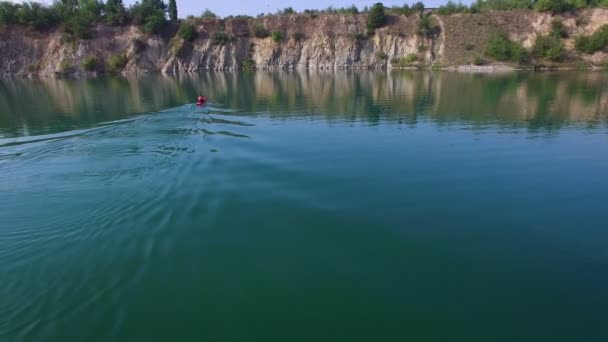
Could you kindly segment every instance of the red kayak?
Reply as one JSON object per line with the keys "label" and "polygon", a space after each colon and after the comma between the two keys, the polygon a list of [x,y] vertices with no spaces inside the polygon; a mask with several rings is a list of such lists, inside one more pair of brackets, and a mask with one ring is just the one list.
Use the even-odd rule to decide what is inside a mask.
{"label": "red kayak", "polygon": [[207,102],[207,98],[201,96],[200,95],[197,99],[196,105],[199,106],[204,106]]}

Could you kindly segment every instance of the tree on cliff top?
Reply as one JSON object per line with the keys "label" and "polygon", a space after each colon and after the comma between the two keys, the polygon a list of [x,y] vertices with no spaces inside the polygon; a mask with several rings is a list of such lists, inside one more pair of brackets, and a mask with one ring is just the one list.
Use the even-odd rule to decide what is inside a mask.
{"label": "tree on cliff top", "polygon": [[381,3],[375,3],[370,10],[367,20],[367,28],[369,34],[373,34],[376,28],[384,26],[386,22],[386,17],[384,9],[384,5]]}
{"label": "tree on cliff top", "polygon": [[142,2],[138,2],[131,6],[129,10],[131,16],[136,24],[140,25],[143,31],[147,33],[157,33],[161,30],[165,23],[166,19],[165,15],[166,7],[165,3],[161,0],[142,0]]}
{"label": "tree on cliff top", "polygon": [[172,21],[176,21],[178,17],[177,13],[177,9],[176,0],[169,0],[168,11],[170,20]]}
{"label": "tree on cliff top", "polygon": [[122,0],[107,0],[104,9],[105,18],[107,23],[111,25],[120,25],[124,24],[127,18],[125,8]]}

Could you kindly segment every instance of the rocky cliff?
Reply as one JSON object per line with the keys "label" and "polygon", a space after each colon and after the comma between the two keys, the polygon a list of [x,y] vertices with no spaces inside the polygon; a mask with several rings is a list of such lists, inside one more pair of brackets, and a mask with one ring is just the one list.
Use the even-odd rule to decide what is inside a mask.
{"label": "rocky cliff", "polygon": [[[431,15],[436,34],[421,36],[418,29],[420,20],[418,16],[389,16],[386,26],[376,30],[374,35],[366,37],[366,15],[329,14],[309,15],[304,14],[272,16],[256,19],[247,18],[215,19],[188,19],[196,27],[197,37],[193,42],[186,42],[175,37],[178,24],[169,25],[160,35],[145,35],[136,26],[114,27],[98,24],[93,28],[93,39],[67,43],[62,37],[62,27],[41,33],[18,26],[0,27],[0,75],[42,76],[84,74],[83,61],[93,55],[103,66],[115,55],[125,55],[125,65],[120,67],[125,72],[161,71],[165,73],[190,72],[201,70],[232,70],[244,67],[263,69],[279,68],[318,69],[358,68],[377,69],[404,67],[424,68],[428,67],[443,68],[470,66],[477,55],[482,55],[489,37],[499,31],[506,32],[511,39],[531,48],[537,35],[546,34],[551,30],[551,22],[556,16],[561,19],[567,32],[564,42],[567,51],[565,59],[559,63],[547,63],[554,67],[594,67],[607,64],[608,55],[602,51],[591,55],[580,55],[574,51],[574,37],[580,34],[590,34],[608,22],[608,9],[591,9],[559,16],[531,11],[498,11],[473,14],[458,14],[447,16]],[[256,37],[255,28],[262,28],[267,32],[280,32],[280,37]],[[490,59],[487,69],[512,67],[503,63],[493,63]]]}

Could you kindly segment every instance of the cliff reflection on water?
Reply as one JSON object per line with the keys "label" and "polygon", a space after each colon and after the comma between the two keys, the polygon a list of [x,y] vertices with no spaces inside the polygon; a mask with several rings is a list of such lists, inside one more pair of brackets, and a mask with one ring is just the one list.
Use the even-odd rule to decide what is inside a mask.
{"label": "cliff reflection on water", "polygon": [[81,79],[9,79],[0,81],[0,136],[7,137],[49,133],[91,126],[103,122],[191,103],[199,93],[208,96],[214,105],[236,110],[236,115],[263,114],[275,117],[291,116],[372,122],[385,121],[414,125],[421,119],[441,123],[461,122],[475,126],[490,124],[550,130],[573,124],[583,124],[587,127],[605,126],[608,110],[608,74],[598,72],[519,73],[479,75],[438,72],[309,72],[208,73],[176,76],[149,75],[120,78]]}

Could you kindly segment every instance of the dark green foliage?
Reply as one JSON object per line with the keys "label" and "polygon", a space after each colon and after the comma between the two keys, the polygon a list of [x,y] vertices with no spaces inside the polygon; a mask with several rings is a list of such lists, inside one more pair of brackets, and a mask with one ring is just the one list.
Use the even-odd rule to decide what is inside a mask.
{"label": "dark green foliage", "polygon": [[598,51],[604,50],[608,50],[608,23],[602,26],[590,36],[580,36],[576,37],[575,42],[575,47],[577,51],[583,53],[588,54],[592,54]]}
{"label": "dark green foliage", "polygon": [[166,6],[162,0],[143,0],[140,2],[136,2],[129,10],[131,16],[134,22],[141,27],[142,31],[146,33],[159,33],[164,26],[166,19],[165,14]]}
{"label": "dark green foliage", "polygon": [[11,2],[2,1],[4,2],[0,2],[0,24],[16,24],[17,22],[17,18],[16,14],[19,7],[19,5]]}
{"label": "dark green foliage", "polygon": [[446,5],[444,5],[440,6],[436,12],[438,14],[444,15],[448,15],[458,13],[465,13],[470,12],[470,11],[469,7],[460,2],[456,3],[450,0],[451,1],[448,1]]}
{"label": "dark green foliage", "polygon": [[568,33],[565,26],[564,26],[562,21],[560,19],[556,18],[551,21],[552,31],[552,35],[555,35],[561,38],[566,38],[568,37]]}
{"label": "dark green foliage", "polygon": [[38,30],[44,29],[55,25],[60,22],[61,18],[59,14],[55,8],[46,6],[39,3],[30,3],[16,4],[8,2],[0,2],[0,24],[18,24],[31,27]]}
{"label": "dark green foliage", "polygon": [[96,56],[92,55],[91,55],[84,58],[82,64],[83,69],[87,71],[95,71],[99,68],[100,64],[99,61]]}
{"label": "dark green foliage", "polygon": [[414,10],[407,4],[402,5],[404,6],[394,6],[391,8],[391,12],[397,15],[409,16],[410,15],[414,13]]}
{"label": "dark green foliage", "polygon": [[58,73],[64,75],[68,74],[74,71],[74,65],[73,65],[71,60],[66,58],[61,61],[58,67]]}
{"label": "dark green foliage", "polygon": [[433,36],[438,33],[438,26],[433,25],[430,14],[425,14],[421,15],[420,20],[418,24],[418,32],[417,30],[418,35],[422,36],[423,37],[429,38]]}
{"label": "dark green foliage", "polygon": [[125,23],[127,19],[126,11],[122,0],[107,0],[107,1],[103,9],[103,14],[104,12],[106,22],[111,25],[121,25]]}
{"label": "dark green foliage", "polygon": [[257,25],[253,27],[253,36],[257,38],[266,38],[270,36],[270,31],[268,30],[264,27],[260,25]]}
{"label": "dark green foliage", "polygon": [[352,6],[345,8],[343,12],[349,14],[358,14],[359,12],[357,6],[353,5]]}
{"label": "dark green foliage", "polygon": [[288,7],[286,8],[278,11],[278,14],[283,15],[287,15],[296,14],[296,12],[292,7]]}
{"label": "dark green foliage", "polygon": [[222,46],[231,43],[234,39],[234,38],[223,31],[218,31],[213,34],[212,39],[212,43],[215,45],[220,45]]}
{"label": "dark green foliage", "polygon": [[473,61],[473,64],[477,66],[480,66],[485,64],[485,60],[480,56],[476,56]]}
{"label": "dark green foliage", "polygon": [[204,9],[206,10],[201,14],[201,18],[212,19],[218,18],[217,17],[217,15],[213,12],[208,9]]}
{"label": "dark green foliage", "polygon": [[351,34],[350,35],[351,39],[356,42],[362,41],[367,39],[367,37],[365,33],[361,32],[356,32]]}
{"label": "dark green foliage", "polygon": [[477,0],[476,3],[471,5],[471,12],[475,13],[480,12],[494,10],[501,10],[524,9],[529,9],[533,8],[535,0]]}
{"label": "dark green foliage", "polygon": [[468,43],[464,45],[465,50],[468,50],[469,51],[474,49],[475,47],[475,45],[471,43]]}
{"label": "dark green foliage", "polygon": [[367,22],[367,28],[369,34],[373,34],[376,29],[381,27],[385,25],[386,21],[386,15],[384,9],[384,5],[381,3],[375,3],[372,7],[368,15]]}
{"label": "dark green foliage", "polygon": [[122,71],[126,65],[128,61],[128,60],[125,54],[115,54],[117,55],[112,55],[109,59],[107,63],[107,68],[106,68],[109,73],[117,73]]}
{"label": "dark green foliage", "polygon": [[416,2],[412,7],[412,9],[413,11],[421,14],[425,9],[425,5],[422,2],[418,1],[420,2]]}
{"label": "dark green foliage", "polygon": [[376,57],[381,60],[386,60],[388,59],[388,55],[384,52],[383,51],[379,51],[376,53]]}
{"label": "dark green foliage", "polygon": [[276,43],[278,43],[283,40],[284,36],[282,32],[280,31],[273,31],[271,34],[272,40]]}
{"label": "dark green foliage", "polygon": [[176,0],[169,0],[168,9],[169,19],[172,21],[177,21],[178,17],[177,7],[176,2]]}
{"label": "dark green foliage", "polygon": [[242,63],[242,69],[245,70],[255,70],[256,66],[255,61],[252,59],[250,58],[246,60]]}
{"label": "dark green foliage", "polygon": [[298,42],[304,39],[305,37],[305,35],[301,32],[295,32],[292,37],[296,42]]}
{"label": "dark green foliage", "polygon": [[418,61],[418,56],[415,54],[409,54],[404,57],[400,58],[394,58],[391,60],[391,64],[396,67],[402,67],[402,68],[410,66],[414,63]]}
{"label": "dark green foliage", "polygon": [[574,7],[571,3],[566,0],[539,0],[535,2],[534,8],[538,11],[545,12],[560,13],[574,9]]}
{"label": "dark green foliage", "polygon": [[179,28],[177,32],[177,36],[185,41],[190,42],[194,41],[196,39],[197,35],[196,28],[190,23],[184,21],[184,22],[181,23]]}
{"label": "dark green foliage", "polygon": [[540,58],[544,58],[553,61],[559,61],[563,60],[565,53],[565,48],[563,43],[560,38],[557,34],[551,34],[545,36],[541,35],[537,36],[533,50],[533,56]]}
{"label": "dark green foliage", "polygon": [[512,61],[523,65],[529,61],[529,54],[523,47],[521,44],[510,41],[506,33],[500,32],[493,35],[489,40],[486,47],[486,55],[500,61]]}
{"label": "dark green foliage", "polygon": [[486,54],[491,57],[497,60],[502,61],[507,61],[511,60],[513,56],[511,47],[512,43],[511,42],[506,34],[501,32],[492,36],[488,42],[486,48]]}

